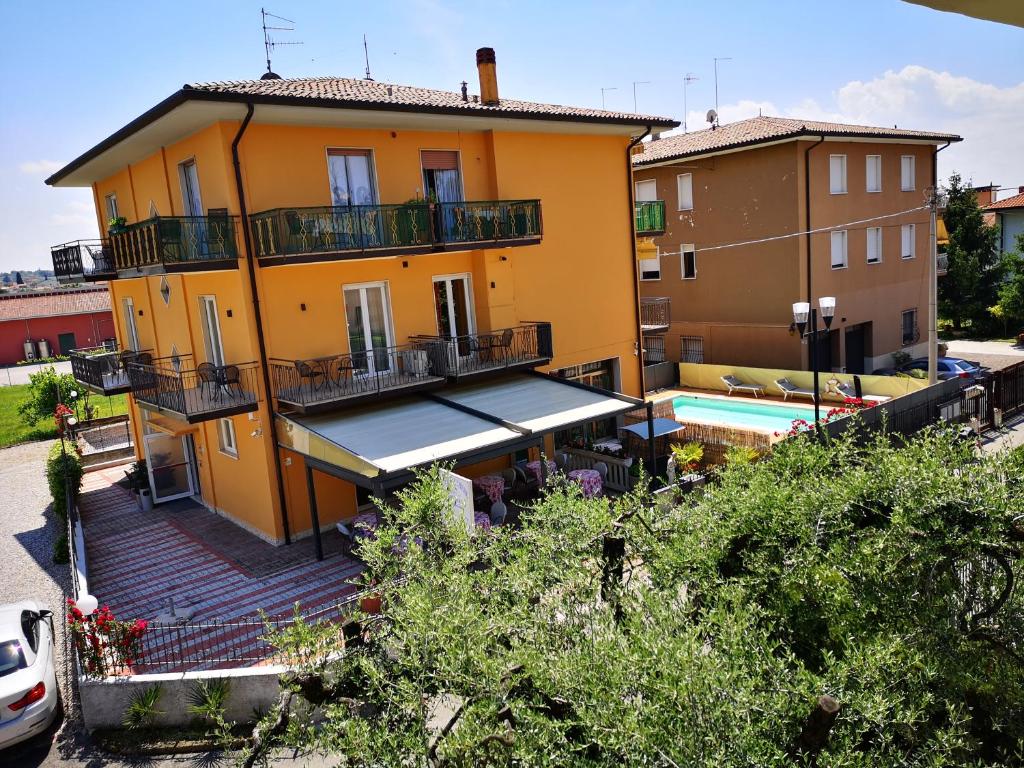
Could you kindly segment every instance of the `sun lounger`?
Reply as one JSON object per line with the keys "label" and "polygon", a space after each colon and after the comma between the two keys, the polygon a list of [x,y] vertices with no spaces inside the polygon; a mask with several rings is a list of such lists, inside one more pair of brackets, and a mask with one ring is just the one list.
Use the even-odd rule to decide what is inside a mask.
{"label": "sun lounger", "polygon": [[731,375],[726,375],[721,377],[721,379],[728,389],[728,394],[731,395],[733,391],[748,392],[753,393],[756,398],[765,392],[765,387],[762,385],[750,384],[746,383]]}
{"label": "sun lounger", "polygon": [[[835,387],[837,392],[846,398],[857,398],[856,391],[854,384],[849,383],[841,383]],[[890,396],[878,395],[871,395],[862,393],[861,399],[866,402],[882,403],[892,399]]]}
{"label": "sun lounger", "polygon": [[774,381],[778,388],[783,392],[784,400],[788,400],[789,396],[800,396],[814,399],[816,393],[812,390],[798,387],[787,378],[781,378]]}

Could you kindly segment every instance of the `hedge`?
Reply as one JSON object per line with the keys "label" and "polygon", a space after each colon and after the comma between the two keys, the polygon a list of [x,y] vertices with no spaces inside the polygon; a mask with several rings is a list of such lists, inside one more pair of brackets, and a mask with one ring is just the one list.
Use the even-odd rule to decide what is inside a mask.
{"label": "hedge", "polygon": [[46,470],[48,483],[53,502],[54,510],[62,519],[66,518],[67,504],[65,493],[65,473],[69,479],[73,497],[76,499],[81,488],[84,471],[80,457],[73,447],[63,450],[59,441],[51,448],[47,463]]}

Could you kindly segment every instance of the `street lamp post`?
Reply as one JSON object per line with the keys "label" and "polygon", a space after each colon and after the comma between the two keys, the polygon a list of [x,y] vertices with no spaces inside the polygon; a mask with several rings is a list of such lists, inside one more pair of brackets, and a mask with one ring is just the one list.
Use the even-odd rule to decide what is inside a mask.
{"label": "street lamp post", "polygon": [[[815,432],[820,435],[820,404],[819,369],[817,351],[818,332],[817,315],[818,310],[811,307],[810,302],[795,302],[793,306],[793,312],[794,322],[803,338],[809,338],[810,350],[810,360],[813,373],[813,395]],[[835,297],[820,297],[819,303],[824,329],[826,333],[830,328],[834,316],[836,301]]]}

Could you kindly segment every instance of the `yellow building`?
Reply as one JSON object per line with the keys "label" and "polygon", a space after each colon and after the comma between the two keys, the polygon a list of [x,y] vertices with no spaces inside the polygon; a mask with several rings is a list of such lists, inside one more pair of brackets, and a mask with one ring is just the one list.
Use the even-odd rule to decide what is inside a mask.
{"label": "yellow building", "polygon": [[353,516],[367,496],[407,482],[412,468],[440,459],[454,461],[466,477],[493,471],[578,429],[620,416],[643,393],[632,226],[630,148],[643,133],[676,125],[672,120],[498,98],[493,50],[479,50],[480,94],[437,91],[354,79],[277,79],[187,85],[56,173],[47,184],[91,187],[104,240],[54,246],[54,267],[61,281],[109,280],[121,354],[83,351],[73,361],[79,381],[101,392],[129,391],[139,456],[147,459],[155,501],[191,496],[272,543],[311,532],[311,512],[322,528]]}

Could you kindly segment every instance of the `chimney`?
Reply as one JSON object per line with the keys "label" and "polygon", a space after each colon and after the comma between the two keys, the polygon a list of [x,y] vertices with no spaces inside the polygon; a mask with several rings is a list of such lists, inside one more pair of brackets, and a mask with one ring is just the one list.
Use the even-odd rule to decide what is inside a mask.
{"label": "chimney", "polygon": [[495,53],[493,48],[486,47],[477,49],[476,56],[479,78],[481,103],[487,106],[495,106],[499,104],[499,99],[496,72]]}
{"label": "chimney", "polygon": [[1018,191],[1019,194],[1024,194],[1024,186],[1019,186]]}

